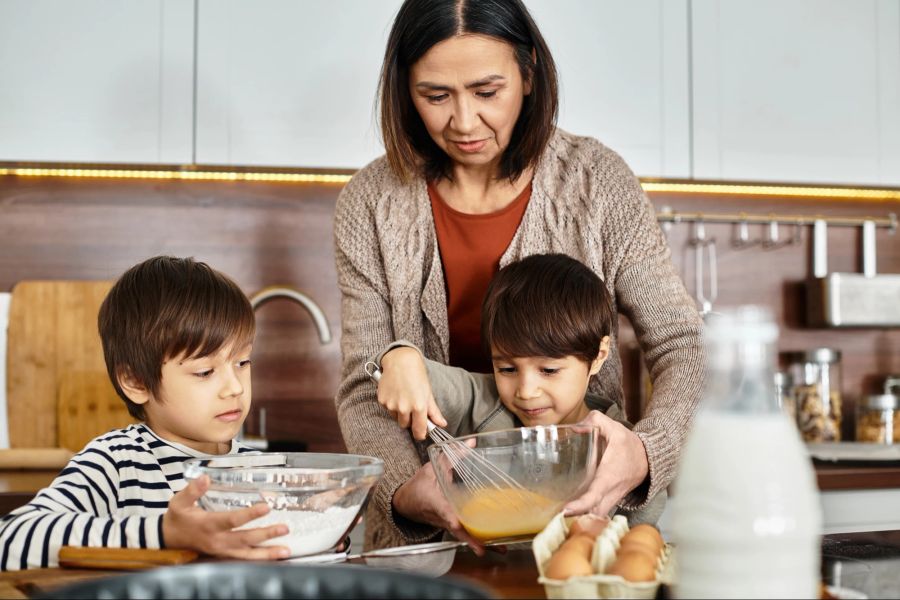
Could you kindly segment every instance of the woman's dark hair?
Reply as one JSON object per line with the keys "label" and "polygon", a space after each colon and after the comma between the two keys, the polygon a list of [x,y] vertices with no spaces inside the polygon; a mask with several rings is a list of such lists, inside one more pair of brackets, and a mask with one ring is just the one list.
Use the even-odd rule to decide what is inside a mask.
{"label": "woman's dark hair", "polygon": [[590,269],[579,261],[562,254],[544,254],[530,256],[506,266],[497,273],[489,285],[482,308],[482,340],[489,353],[493,349],[508,358],[538,356],[554,358],[574,356],[590,364],[597,357],[603,337],[611,334],[614,316],[609,294],[602,280]]}
{"label": "woman's dark hair", "polygon": [[145,420],[144,406],[130,400],[119,385],[119,377],[129,375],[155,396],[160,390],[163,362],[176,357],[198,358],[212,355],[231,342],[251,342],[255,331],[254,313],[248,299],[235,282],[207,265],[190,258],[159,256],[147,260],[127,270],[113,286],[101,305],[98,318],[98,326],[108,373],[117,393],[124,401],[130,414],[137,419]]}
{"label": "woman's dark hair", "polygon": [[409,89],[410,69],[430,48],[442,41],[458,35],[473,34],[489,36],[512,44],[523,80],[532,82],[532,91],[524,100],[521,113],[514,127],[510,142],[501,159],[499,178],[514,180],[526,169],[536,163],[553,133],[558,111],[558,90],[556,69],[550,51],[532,18],[521,0],[406,0],[398,12],[388,39],[379,83],[381,128],[388,161],[393,172],[404,181],[409,181],[414,175],[422,174],[430,181],[449,175],[451,160],[429,135],[412,101]]}

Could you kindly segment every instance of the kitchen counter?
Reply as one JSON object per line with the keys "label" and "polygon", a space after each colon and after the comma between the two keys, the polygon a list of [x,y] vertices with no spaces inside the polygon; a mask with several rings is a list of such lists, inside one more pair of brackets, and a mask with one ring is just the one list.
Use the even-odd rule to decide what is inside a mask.
{"label": "kitchen counter", "polygon": [[876,465],[861,463],[826,463],[817,461],[815,465],[818,486],[821,491],[868,489],[900,488],[900,463],[887,463]]}
{"label": "kitchen counter", "polygon": [[[826,463],[816,461],[815,466],[818,485],[821,491],[900,488],[900,463]],[[29,501],[35,493],[52,482],[58,472],[54,470],[0,470],[0,514],[6,514],[11,510]]]}
{"label": "kitchen counter", "polygon": [[[530,549],[515,549],[504,555],[492,552],[482,560],[467,550],[458,552],[453,566],[447,576],[459,578],[487,588],[497,598],[545,598],[543,587],[537,583],[537,571]],[[0,598],[24,599],[41,594],[51,594],[61,587],[94,578],[122,575],[124,571],[112,571],[57,568],[0,573]]]}
{"label": "kitchen counter", "polygon": [[[837,560],[843,561],[843,571],[846,585],[854,584],[869,593],[870,598],[896,597],[900,586],[900,531],[829,535],[823,539],[823,560],[827,570]],[[503,555],[493,552],[480,559],[467,550],[459,551],[448,576],[461,578],[485,587],[498,598],[545,598],[544,588],[537,581],[538,574],[530,549],[517,548]],[[0,598],[27,598],[42,593],[51,593],[60,587],[90,578],[118,575],[123,572],[67,569],[59,568],[0,573]]]}
{"label": "kitchen counter", "polygon": [[18,507],[29,502],[36,492],[50,484],[57,474],[57,470],[48,471],[44,470],[0,470],[0,514],[6,514]]}

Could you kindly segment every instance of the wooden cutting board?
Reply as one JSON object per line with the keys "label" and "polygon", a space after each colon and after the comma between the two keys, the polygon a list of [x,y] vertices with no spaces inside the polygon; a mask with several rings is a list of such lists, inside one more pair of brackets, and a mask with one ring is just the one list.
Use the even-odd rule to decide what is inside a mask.
{"label": "wooden cutting board", "polygon": [[[112,428],[132,421],[107,378],[97,326],[99,307],[112,285],[110,281],[21,281],[13,288],[10,309],[7,361],[7,392],[10,444],[12,448],[37,447],[66,447],[76,452],[91,438]],[[60,432],[67,437],[60,440]]]}
{"label": "wooden cutting board", "polygon": [[128,413],[125,403],[117,394],[109,379],[107,372],[88,371],[76,371],[64,372],[60,375],[57,400],[57,417],[58,445],[63,448],[79,451],[96,436],[116,428],[124,427],[136,420]]}

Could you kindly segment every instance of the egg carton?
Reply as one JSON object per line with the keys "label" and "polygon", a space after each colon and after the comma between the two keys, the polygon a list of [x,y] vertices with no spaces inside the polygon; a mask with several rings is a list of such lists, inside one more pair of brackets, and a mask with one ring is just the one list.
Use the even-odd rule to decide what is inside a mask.
{"label": "egg carton", "polygon": [[539,574],[538,583],[543,583],[548,599],[601,598],[653,599],[661,583],[672,584],[674,571],[674,559],[671,545],[666,544],[658,561],[655,580],[647,582],[628,582],[620,576],[602,573],[614,562],[622,538],[629,528],[625,516],[616,515],[595,540],[591,561],[595,575],[558,580],[545,577],[545,568],[552,554],[566,539],[569,529],[569,521],[559,512],[533,540],[532,548]]}

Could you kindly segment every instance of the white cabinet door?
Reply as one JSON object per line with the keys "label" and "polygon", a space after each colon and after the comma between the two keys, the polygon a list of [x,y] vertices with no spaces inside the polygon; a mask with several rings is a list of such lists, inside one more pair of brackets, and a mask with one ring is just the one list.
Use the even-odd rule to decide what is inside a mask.
{"label": "white cabinet door", "polygon": [[193,63],[194,4],[189,0],[143,0],[139,3],[116,0],[2,0],[0,8],[0,161],[122,162],[127,163],[190,163],[192,159]]}
{"label": "white cabinet door", "polygon": [[[358,168],[383,152],[374,107],[377,82],[387,35],[401,0],[360,1],[200,0],[198,34],[197,159],[199,163]],[[687,0],[590,1],[578,0],[527,0],[527,4],[554,53],[562,83],[560,126],[574,133],[595,136],[621,154],[639,175],[685,177],[689,176],[689,148]]]}
{"label": "white cabinet door", "polygon": [[900,185],[900,2],[894,0],[692,0],[692,41],[694,178]]}
{"label": "white cabinet door", "polygon": [[198,15],[197,163],[213,164],[359,168],[383,152],[375,112],[376,88],[387,36],[401,0],[200,0]]}
{"label": "white cabinet door", "polygon": [[620,154],[639,176],[690,177],[690,144],[688,11],[687,0],[525,0],[552,51],[560,75],[561,91],[560,127],[576,134],[594,136]]}

